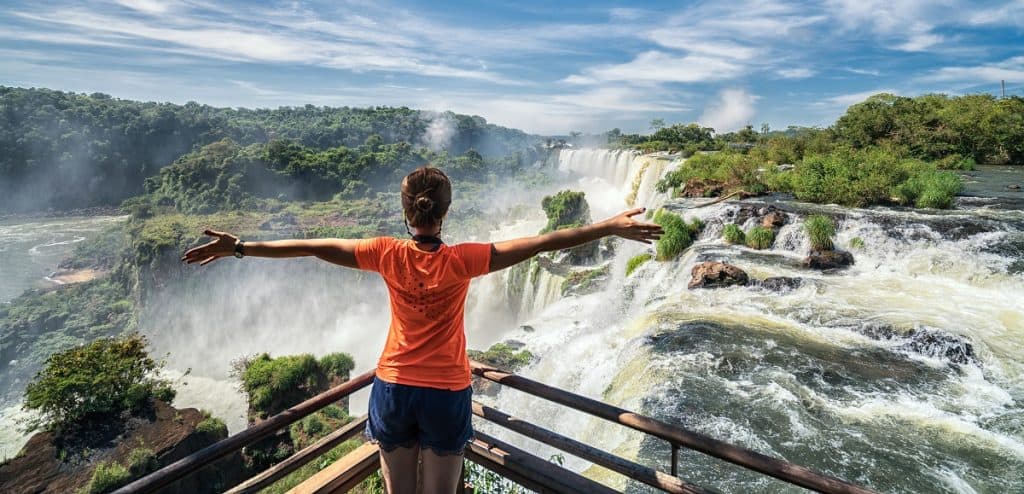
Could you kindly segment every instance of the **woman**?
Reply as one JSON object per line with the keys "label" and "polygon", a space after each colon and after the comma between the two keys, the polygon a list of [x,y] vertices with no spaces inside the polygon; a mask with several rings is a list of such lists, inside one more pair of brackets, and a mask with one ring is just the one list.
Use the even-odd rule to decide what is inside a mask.
{"label": "woman", "polygon": [[[646,243],[658,238],[662,232],[659,226],[633,220],[644,209],[633,209],[596,224],[491,244],[470,242],[447,247],[439,237],[451,200],[451,183],[440,169],[422,166],[406,176],[401,185],[402,206],[412,240],[384,237],[362,240],[336,239],[291,240],[243,242],[231,234],[206,230],[216,240],[188,251],[181,260],[202,265],[226,256],[289,257],[313,256],[342,266],[379,272],[389,289],[392,319],[384,350],[378,362],[370,399],[367,435],[379,444],[383,476],[388,493],[413,493],[419,480],[425,493],[455,493],[463,459],[463,448],[472,435],[470,374],[463,323],[465,302],[470,279],[515,265],[541,252],[565,249],[613,235]],[[422,460],[422,478],[417,480],[417,463]]]}

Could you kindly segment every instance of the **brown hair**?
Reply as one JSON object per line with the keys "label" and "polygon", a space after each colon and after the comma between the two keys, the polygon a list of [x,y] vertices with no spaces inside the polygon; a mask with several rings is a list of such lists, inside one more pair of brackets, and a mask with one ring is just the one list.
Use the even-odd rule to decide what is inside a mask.
{"label": "brown hair", "polygon": [[431,227],[439,224],[447,213],[451,200],[451,185],[447,176],[438,168],[427,166],[423,166],[409,173],[403,180],[401,186],[401,199],[405,217],[411,227]]}

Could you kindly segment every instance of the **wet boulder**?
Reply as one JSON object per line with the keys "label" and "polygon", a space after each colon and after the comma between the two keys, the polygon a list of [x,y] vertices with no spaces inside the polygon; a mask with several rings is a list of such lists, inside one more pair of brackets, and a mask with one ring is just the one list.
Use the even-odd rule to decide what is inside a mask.
{"label": "wet boulder", "polygon": [[765,289],[776,292],[783,293],[794,290],[802,286],[804,282],[803,278],[793,277],[770,277],[756,282],[757,285]]}
{"label": "wet boulder", "polygon": [[951,334],[938,329],[926,327],[903,330],[884,324],[869,324],[854,329],[858,332],[873,339],[886,341],[903,342],[893,350],[905,353],[913,353],[946,360],[952,363],[961,364],[979,363],[973,345],[967,337]]}
{"label": "wet boulder", "polygon": [[766,228],[773,229],[783,226],[787,221],[786,214],[778,210],[774,210],[766,213],[761,219],[761,226]]}
{"label": "wet boulder", "polygon": [[809,268],[823,270],[838,269],[847,267],[855,263],[853,256],[850,252],[838,250],[812,250],[810,254],[802,261],[802,265]]}
{"label": "wet boulder", "polygon": [[688,289],[703,288],[717,288],[737,285],[744,286],[749,283],[749,278],[746,272],[735,266],[721,262],[713,261],[707,261],[694,266],[691,271],[691,280],[688,285]]}
{"label": "wet boulder", "polygon": [[699,198],[706,197],[716,197],[721,195],[725,188],[725,183],[723,182],[709,179],[691,178],[684,186],[679,195],[683,197]]}

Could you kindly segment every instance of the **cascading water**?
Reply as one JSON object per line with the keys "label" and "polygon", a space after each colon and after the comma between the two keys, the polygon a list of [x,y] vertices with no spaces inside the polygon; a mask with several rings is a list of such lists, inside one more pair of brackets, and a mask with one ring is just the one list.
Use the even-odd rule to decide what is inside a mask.
{"label": "cascading water", "polygon": [[[648,262],[626,279],[624,262],[645,247],[621,243],[612,261],[612,278],[602,292],[554,299],[542,310],[502,337],[524,342],[539,359],[520,373],[559,387],[640,411],[700,432],[888,492],[1019,492],[1024,486],[1024,368],[1024,210],[992,208],[990,202],[965,197],[955,211],[915,211],[885,208],[857,209],[812,205],[776,198],[767,203],[751,200],[688,209],[705,200],[671,200],[664,206],[707,223],[701,238],[678,260],[666,263]],[[502,390],[495,400],[497,408],[667,471],[668,445],[511,390]],[[602,196],[619,209],[627,205],[621,192],[631,186],[644,158],[613,151],[563,150],[558,169],[571,172],[592,205]],[[686,480],[731,492],[798,492],[795,488],[694,453],[684,453],[679,462]],[[804,216],[817,213],[834,217],[838,221],[837,246],[853,251],[857,264],[839,273],[805,270],[799,263],[810,247],[801,227]],[[687,290],[690,267],[703,259],[734,263],[756,279],[780,276],[802,279],[799,287],[778,292],[755,286],[707,290]],[[769,204],[786,212],[790,223],[782,227],[773,248],[762,252],[721,242],[721,228],[749,211]],[[487,429],[544,456],[556,451],[505,432]],[[607,482],[614,478],[569,457],[568,465]],[[647,492],[642,486],[619,483],[630,491]],[[865,247],[850,247],[859,236]]]}

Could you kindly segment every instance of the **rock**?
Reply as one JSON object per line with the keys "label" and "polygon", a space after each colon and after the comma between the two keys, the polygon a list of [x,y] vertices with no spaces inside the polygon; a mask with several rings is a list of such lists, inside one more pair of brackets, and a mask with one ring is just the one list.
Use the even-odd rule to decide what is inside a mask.
{"label": "rock", "polygon": [[893,341],[904,340],[903,344],[894,349],[898,351],[916,353],[936,358],[941,358],[957,364],[979,363],[972,344],[966,337],[949,334],[937,329],[927,328],[913,328],[909,330],[900,330],[888,325],[872,325],[868,324],[854,329],[858,332],[873,339]]}
{"label": "rock", "polygon": [[[125,422],[115,421],[90,427],[88,431],[72,435],[58,435],[50,431],[38,433],[32,436],[19,454],[0,465],[0,492],[69,493],[87,485],[100,462],[127,465],[132,451],[141,447],[149,449],[155,454],[158,467],[166,466],[221,439],[216,433],[199,431],[195,427],[205,419],[201,412],[193,408],[177,409],[161,402],[156,402],[149,416],[131,418]],[[221,460],[160,490],[161,493],[204,493],[221,492],[254,474],[246,469],[241,453],[236,452]]]}
{"label": "rock", "polygon": [[533,326],[527,325],[523,325],[519,328],[521,329],[525,332],[528,333],[532,333],[536,330]]}
{"label": "rock", "polygon": [[852,254],[846,251],[836,250],[827,250],[823,251],[812,251],[802,262],[803,266],[814,269],[825,270],[843,268],[854,264],[854,259]]}
{"label": "rock", "polygon": [[685,197],[703,198],[720,196],[725,187],[725,183],[713,180],[707,180],[696,178],[691,178],[684,186],[678,196]]}
{"label": "rock", "polygon": [[1018,184],[1014,184],[1012,185],[1008,185],[1007,188],[1011,190],[1021,190],[1022,188],[1022,186]]}
{"label": "rock", "polygon": [[771,211],[762,217],[761,222],[761,226],[772,229],[783,226],[787,221],[786,215],[780,211]]}
{"label": "rock", "polygon": [[795,277],[769,277],[756,283],[757,285],[768,290],[782,293],[791,291],[802,286],[803,284],[803,279]]}
{"label": "rock", "polygon": [[717,261],[709,261],[695,265],[691,271],[692,278],[688,285],[688,289],[701,288],[714,288],[738,285],[744,286],[748,284],[749,279],[747,273],[735,266]]}

